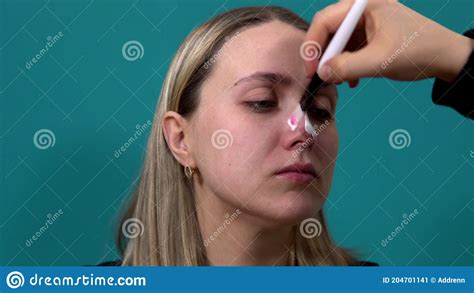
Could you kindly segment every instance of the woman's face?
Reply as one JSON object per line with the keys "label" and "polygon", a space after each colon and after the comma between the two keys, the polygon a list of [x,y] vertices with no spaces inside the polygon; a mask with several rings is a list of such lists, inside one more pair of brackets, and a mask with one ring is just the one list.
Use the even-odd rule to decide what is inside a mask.
{"label": "woman's face", "polygon": [[[338,135],[334,117],[337,94],[335,87],[331,85],[322,88],[311,103],[309,118],[318,133],[314,139],[304,130],[304,119],[293,130],[288,123],[291,113],[296,110],[311,81],[305,75],[303,60],[300,55],[300,47],[304,40],[305,32],[276,20],[243,31],[228,39],[214,59],[208,63],[211,73],[203,84],[200,94],[200,103],[194,120],[193,155],[202,178],[202,185],[227,205],[258,218],[271,225],[294,224],[314,215],[322,206],[331,186],[335,161],[338,149]],[[318,175],[310,181],[295,181],[291,174],[277,175],[282,168],[297,163],[310,163]]]}

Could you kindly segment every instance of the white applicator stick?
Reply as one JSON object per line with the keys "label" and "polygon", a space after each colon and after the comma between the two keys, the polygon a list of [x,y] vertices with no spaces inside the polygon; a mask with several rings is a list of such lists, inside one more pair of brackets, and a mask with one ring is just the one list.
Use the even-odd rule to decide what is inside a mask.
{"label": "white applicator stick", "polygon": [[353,4],[336,33],[332,39],[320,60],[317,71],[318,71],[318,75],[320,69],[325,62],[335,56],[341,53],[347,44],[359,20],[362,15],[365,8],[367,6],[368,0],[355,0],[354,4]]}

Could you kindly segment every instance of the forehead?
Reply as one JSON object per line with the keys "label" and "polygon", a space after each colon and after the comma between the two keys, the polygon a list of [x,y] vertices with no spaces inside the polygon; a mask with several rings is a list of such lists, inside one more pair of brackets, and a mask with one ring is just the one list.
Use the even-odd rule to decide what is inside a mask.
{"label": "forehead", "polygon": [[243,30],[227,40],[222,47],[220,56],[215,65],[214,72],[221,77],[221,73],[225,72],[225,76],[235,81],[235,78],[253,73],[259,71],[270,71],[285,72],[291,75],[304,76],[304,67],[303,60],[299,54],[299,49],[305,38],[305,32],[290,25],[279,21],[272,21]]}

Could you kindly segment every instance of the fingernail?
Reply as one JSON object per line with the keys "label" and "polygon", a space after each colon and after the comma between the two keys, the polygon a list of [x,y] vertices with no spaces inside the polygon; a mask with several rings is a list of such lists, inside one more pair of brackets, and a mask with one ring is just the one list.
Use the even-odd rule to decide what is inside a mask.
{"label": "fingernail", "polygon": [[354,80],[356,81],[349,81],[349,84],[350,88],[354,88],[357,87],[358,83],[358,80]]}
{"label": "fingernail", "polygon": [[330,67],[326,65],[323,65],[321,69],[320,68],[319,77],[324,80],[325,80],[329,79],[332,73],[332,71]]}

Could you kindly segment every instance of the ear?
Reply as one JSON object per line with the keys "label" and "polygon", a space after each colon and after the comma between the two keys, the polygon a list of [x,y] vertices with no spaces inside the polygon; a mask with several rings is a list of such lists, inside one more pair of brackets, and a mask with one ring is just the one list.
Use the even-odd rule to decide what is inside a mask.
{"label": "ear", "polygon": [[192,157],[191,150],[188,142],[190,138],[189,123],[181,115],[176,112],[172,111],[167,111],[162,120],[162,129],[168,146],[176,160],[180,161],[180,164],[184,166],[189,165],[193,168],[195,167],[195,163]]}

